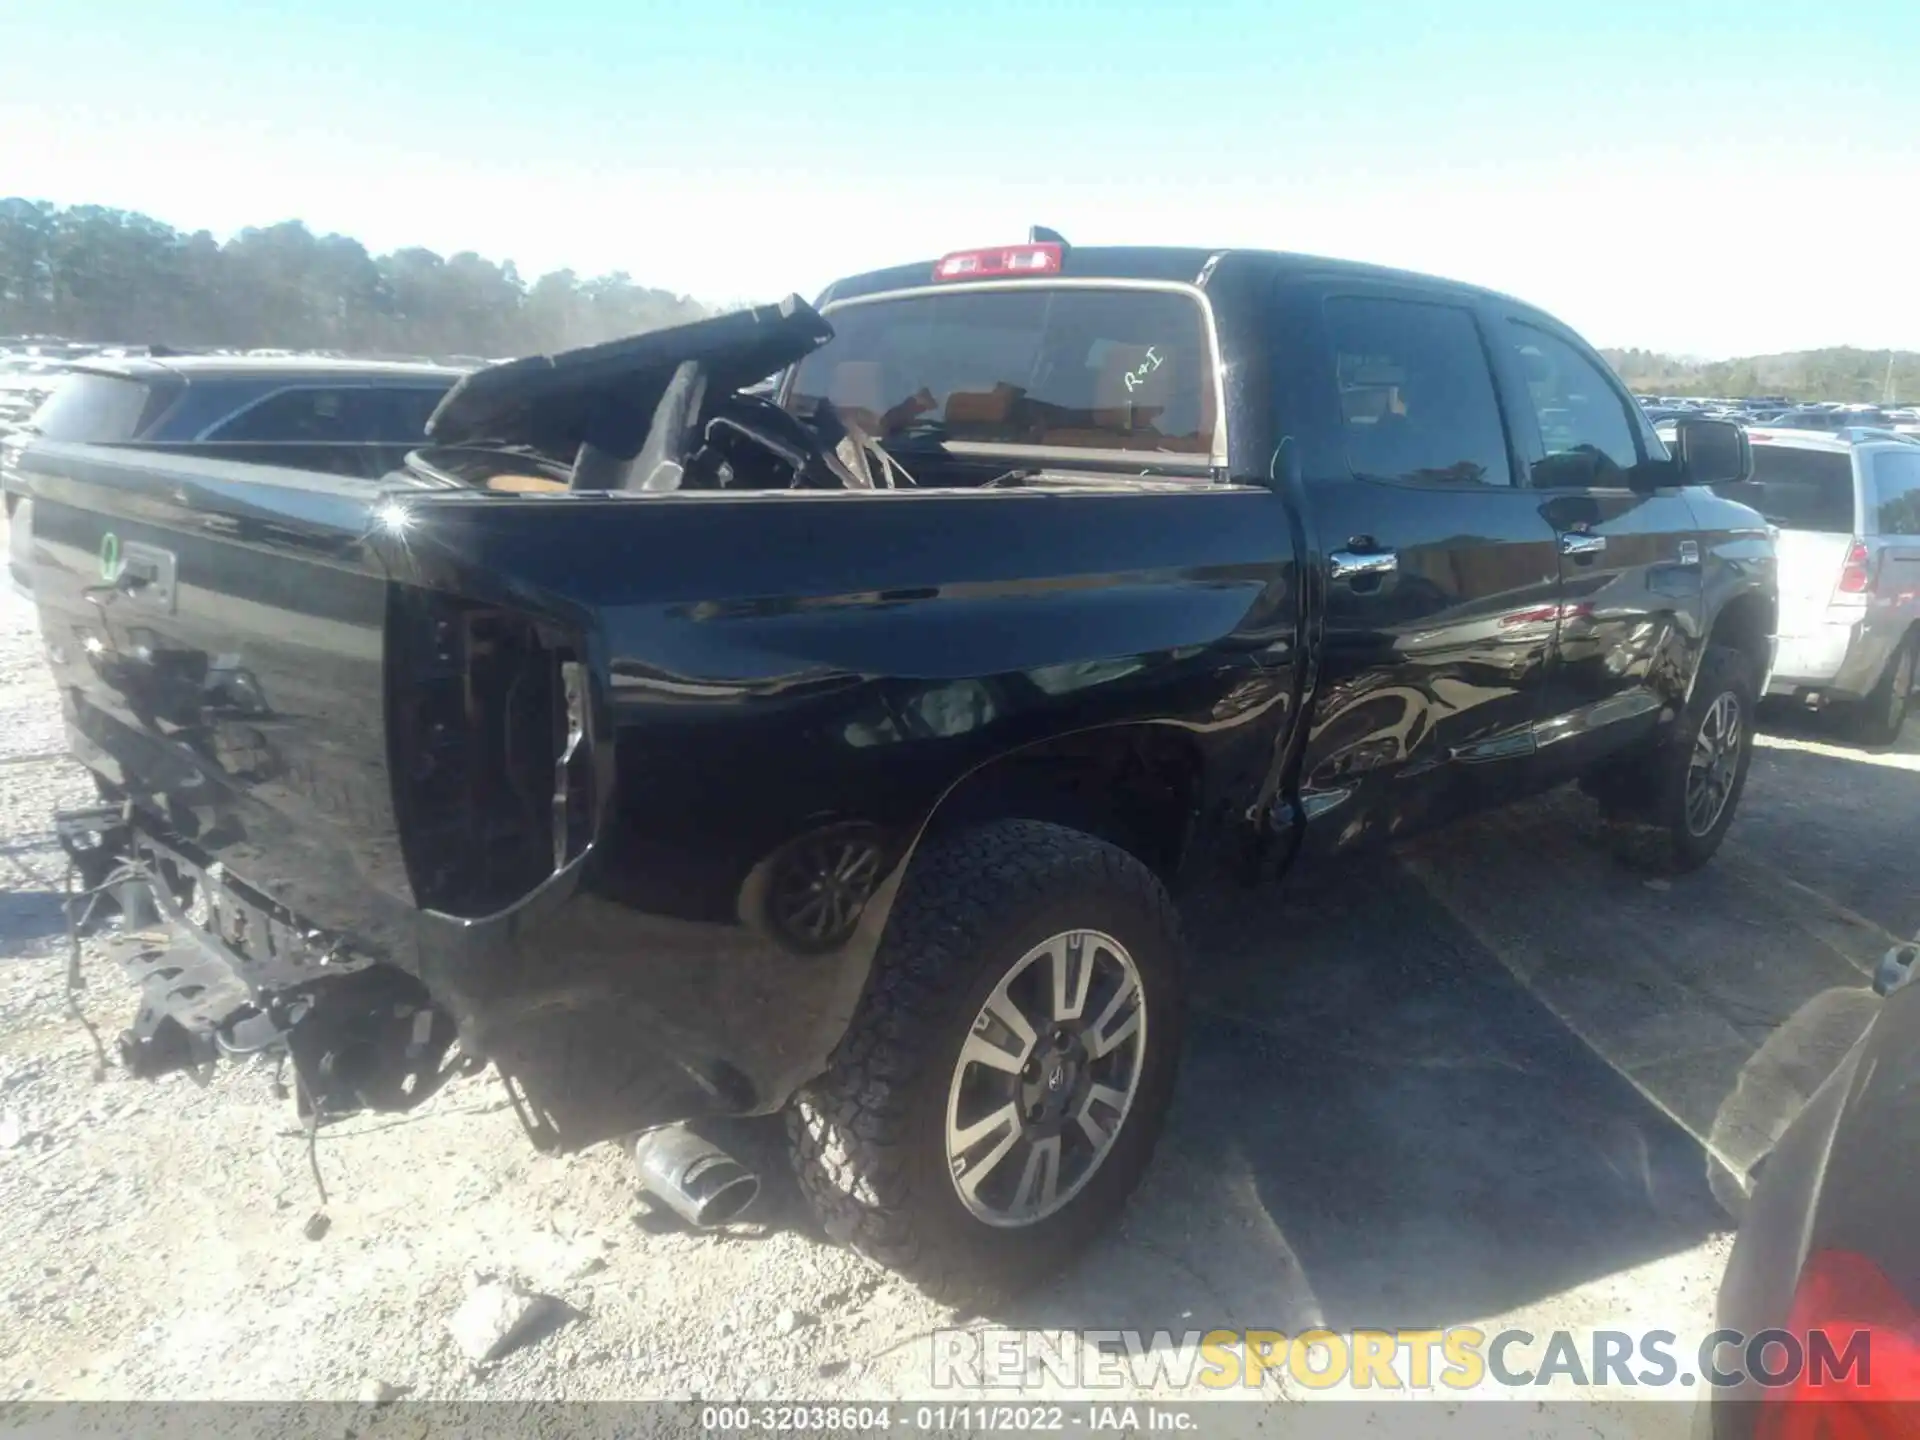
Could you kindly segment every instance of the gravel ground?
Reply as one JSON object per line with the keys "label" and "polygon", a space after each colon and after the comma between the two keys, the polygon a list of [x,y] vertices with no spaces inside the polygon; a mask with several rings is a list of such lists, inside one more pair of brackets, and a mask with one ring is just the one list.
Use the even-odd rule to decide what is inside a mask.
{"label": "gravel ground", "polygon": [[[415,1399],[926,1397],[931,1332],[953,1324],[1164,1329],[1473,1324],[1704,1330],[1729,1242],[1709,1146],[1735,1167],[1757,1153],[1860,1021],[1863,975],[1892,935],[1920,927],[1912,838],[1920,829],[1920,743],[1868,756],[1817,730],[1778,727],[1764,741],[1734,838],[1712,868],[1668,886],[1621,864],[1581,799],[1563,794],[1467,825],[1378,866],[1302,881],[1283,895],[1204,894],[1186,904],[1202,971],[1189,1056],[1166,1143],[1124,1225],[1060,1283],[988,1317],[956,1317],[820,1237],[779,1168],[774,1126],[743,1124],[733,1140],[768,1176],[749,1221],[723,1234],[689,1235],[650,1212],[613,1148],[562,1160],[534,1153],[490,1078],[458,1081],[410,1116],[363,1116],[325,1129],[317,1151],[332,1196],[324,1237],[306,1238],[316,1203],[301,1133],[264,1064],[227,1065],[204,1089],[182,1075],[151,1084],[95,1074],[87,1038],[65,1014],[60,858],[47,817],[90,793],[67,760],[29,606],[8,592],[0,597],[0,1289],[15,1324],[0,1328],[0,1398],[355,1399],[381,1384]],[[493,1364],[471,1364],[447,1328],[473,1289],[497,1278],[552,1297],[542,1332]],[[131,1011],[130,994],[91,940],[85,1009],[110,1036]]]}

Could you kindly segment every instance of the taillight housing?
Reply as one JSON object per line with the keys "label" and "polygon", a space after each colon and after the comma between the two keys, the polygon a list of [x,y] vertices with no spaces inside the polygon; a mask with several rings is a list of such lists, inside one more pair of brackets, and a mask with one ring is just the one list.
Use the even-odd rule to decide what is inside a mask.
{"label": "taillight housing", "polygon": [[1805,1360],[1794,1381],[1766,1392],[1754,1440],[1878,1440],[1912,1436],[1920,1399],[1920,1312],[1868,1257],[1849,1251],[1827,1250],[1814,1253],[1803,1266],[1783,1329],[1792,1336]]}
{"label": "taillight housing", "polygon": [[387,631],[389,748],[401,843],[416,901],[422,907],[466,918],[489,916],[513,905],[581,854],[593,838],[595,801],[591,685],[578,640],[518,611],[420,588],[396,585],[390,593]]}
{"label": "taillight housing", "polygon": [[1034,242],[1024,244],[953,252],[941,258],[934,267],[933,278],[940,281],[1029,276],[1057,275],[1062,271],[1064,246],[1050,242]]}
{"label": "taillight housing", "polygon": [[1861,596],[1869,594],[1872,587],[1872,577],[1870,573],[1871,554],[1864,541],[1855,539],[1849,548],[1836,589],[1838,594]]}

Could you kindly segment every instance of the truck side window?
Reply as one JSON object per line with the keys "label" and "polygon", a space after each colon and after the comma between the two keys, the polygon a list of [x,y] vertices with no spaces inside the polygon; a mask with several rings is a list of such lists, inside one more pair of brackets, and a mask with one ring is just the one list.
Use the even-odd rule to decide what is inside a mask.
{"label": "truck side window", "polygon": [[1570,344],[1547,331],[1518,321],[1510,321],[1506,332],[1534,410],[1546,456],[1532,466],[1532,484],[1537,488],[1624,488],[1628,483],[1626,473],[1640,461],[1634,431],[1617,388],[1599,367]]}
{"label": "truck side window", "polygon": [[1441,304],[1380,298],[1340,297],[1325,301],[1325,316],[1333,348],[1345,451],[1349,469],[1357,477],[1419,482],[1513,484],[1506,439],[1492,376],[1473,316],[1466,310]]}
{"label": "truck side window", "polygon": [[1910,454],[1883,450],[1877,454],[1873,462],[1875,514],[1877,519],[1877,534],[1884,536],[1920,536],[1920,451]]}

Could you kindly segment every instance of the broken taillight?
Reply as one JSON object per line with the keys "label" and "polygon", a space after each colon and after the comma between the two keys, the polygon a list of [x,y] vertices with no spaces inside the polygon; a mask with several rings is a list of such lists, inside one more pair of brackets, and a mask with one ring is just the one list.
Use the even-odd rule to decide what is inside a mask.
{"label": "broken taillight", "polygon": [[414,898],[420,906],[469,919],[493,914],[515,903],[582,853],[592,838],[594,805],[591,686],[577,640],[517,611],[421,588],[395,585],[390,594],[388,627],[388,726],[396,809]]}
{"label": "broken taillight", "polygon": [[1838,593],[1845,595],[1866,595],[1871,591],[1870,552],[1864,541],[1855,540],[1848,551],[1837,587]]}
{"label": "broken taillight", "polygon": [[950,280],[1058,274],[1062,268],[1064,247],[1058,243],[1043,242],[954,252],[940,258],[934,269],[934,280]]}

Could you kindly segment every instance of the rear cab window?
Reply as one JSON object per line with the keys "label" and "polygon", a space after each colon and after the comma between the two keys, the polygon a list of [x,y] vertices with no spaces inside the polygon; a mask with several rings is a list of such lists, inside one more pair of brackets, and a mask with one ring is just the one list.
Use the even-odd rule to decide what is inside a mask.
{"label": "rear cab window", "polygon": [[1807,448],[1770,442],[1757,437],[1753,445],[1754,473],[1750,481],[1715,486],[1716,493],[1756,509],[1768,522],[1785,529],[1851,537],[1856,531],[1854,471],[1850,452]]}
{"label": "rear cab window", "polygon": [[1349,470],[1355,477],[1413,482],[1512,485],[1512,470],[1493,378],[1475,320],[1468,310],[1445,304],[1389,298],[1333,296],[1323,302],[1339,398],[1343,443]]}
{"label": "rear cab window", "polygon": [[828,401],[839,416],[897,451],[918,441],[956,453],[1051,451],[1064,459],[1109,459],[1134,464],[1155,457],[1187,470],[1223,462],[1217,373],[1207,314],[1199,297],[1176,290],[1093,282],[1075,285],[1017,282],[851,300],[827,308],[836,337],[797,366],[787,388],[787,408],[804,417]]}
{"label": "rear cab window", "polygon": [[179,386],[161,379],[83,370],[68,373],[34,414],[31,424],[34,433],[49,440],[85,443],[112,443],[139,439],[174,399]]}

